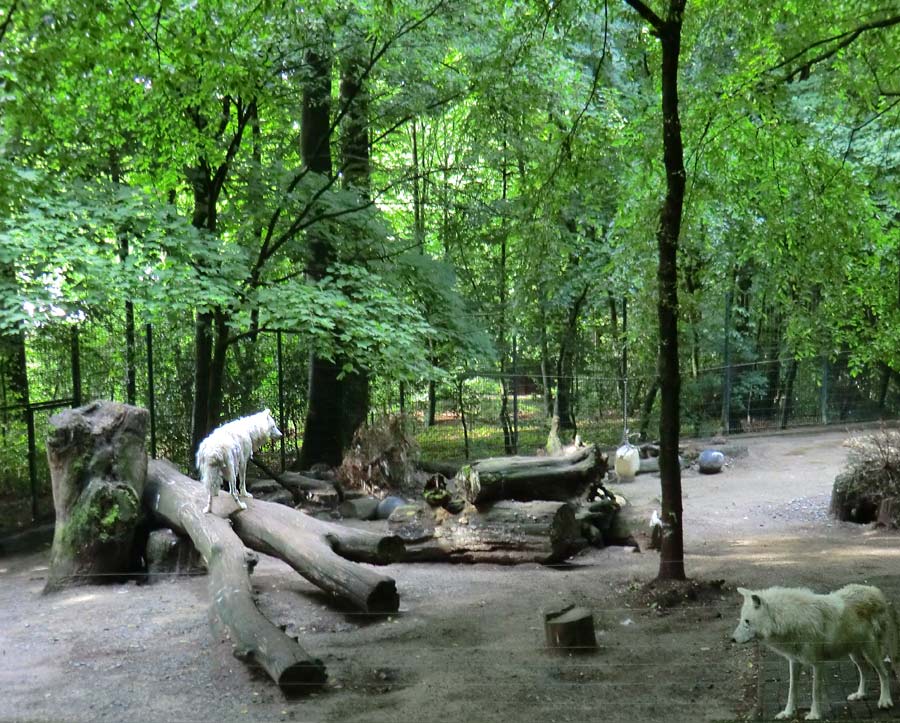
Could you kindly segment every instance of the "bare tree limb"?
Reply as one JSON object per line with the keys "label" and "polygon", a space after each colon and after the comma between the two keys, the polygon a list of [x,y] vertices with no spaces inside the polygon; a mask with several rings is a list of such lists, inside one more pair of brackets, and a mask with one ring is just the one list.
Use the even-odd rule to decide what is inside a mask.
{"label": "bare tree limb", "polygon": [[768,72],[772,72],[788,67],[808,54],[814,49],[832,44],[830,47],[800,63],[797,67],[784,74],[780,79],[785,82],[789,82],[798,77],[807,77],[812,67],[832,57],[855,41],[864,33],[872,30],[890,27],[900,24],[900,15],[894,15],[877,20],[870,21],[838,34],[812,42],[779,63],[770,68]]}
{"label": "bare tree limb", "polygon": [[0,41],[2,41],[11,25],[14,14],[18,6],[18,0],[13,0],[13,2],[6,14],[5,18],[0,26]]}
{"label": "bare tree limb", "polygon": [[650,7],[640,0],[625,0],[625,2],[635,10],[647,22],[658,32],[662,31],[664,23],[661,17],[654,12]]}

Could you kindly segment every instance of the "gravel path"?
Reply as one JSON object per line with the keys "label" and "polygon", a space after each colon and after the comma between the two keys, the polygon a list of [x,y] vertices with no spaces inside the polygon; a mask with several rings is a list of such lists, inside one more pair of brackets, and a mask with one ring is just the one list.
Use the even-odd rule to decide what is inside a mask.
{"label": "gravel path", "polygon": [[[749,453],[713,477],[685,471],[684,488],[687,570],[694,579],[726,579],[721,595],[666,611],[648,606],[640,588],[657,573],[657,554],[618,548],[588,551],[561,567],[421,564],[389,566],[401,595],[401,613],[386,618],[356,615],[340,608],[278,561],[264,557],[253,577],[262,608],[271,619],[297,633],[306,648],[326,662],[330,684],[319,694],[297,701],[286,700],[268,680],[231,656],[227,645],[210,634],[205,577],[148,585],[87,586],[44,598],[40,593],[46,573],[46,552],[0,560],[0,721],[137,721],[434,721],[693,721],[734,719],[754,710],[764,683],[758,673],[761,658],[752,646],[736,647],[727,641],[741,604],[733,586],[808,585],[821,590],[852,582],[872,581],[900,600],[900,535],[832,521],[826,514],[830,485],[845,460],[844,431],[732,440],[746,445]],[[543,649],[542,615],[571,602],[593,609],[601,650],[588,658],[551,658]],[[634,519],[644,522],[659,505],[659,478],[644,476],[619,490],[631,500]],[[779,687],[769,697],[784,696]]]}

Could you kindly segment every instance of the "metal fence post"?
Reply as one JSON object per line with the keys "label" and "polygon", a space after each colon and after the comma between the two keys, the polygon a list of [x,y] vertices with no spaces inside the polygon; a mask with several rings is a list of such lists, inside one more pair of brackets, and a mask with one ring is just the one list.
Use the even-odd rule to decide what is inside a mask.
{"label": "metal fence post", "polygon": [[73,407],[81,406],[82,402],[81,371],[80,366],[80,349],[79,330],[77,325],[72,327],[71,342],[71,366]]}
{"label": "metal fence post", "polygon": [[280,458],[281,472],[285,472],[286,466],[285,435],[286,427],[284,417],[284,389],[283,356],[282,330],[277,330],[277,366],[278,386],[279,408],[279,422],[282,433],[280,440]]}
{"label": "metal fence post", "polygon": [[724,360],[722,403],[722,416],[721,421],[722,433],[727,435],[730,431],[730,410],[732,383],[732,375],[730,345],[731,317],[732,309],[732,293],[730,290],[726,292],[725,303],[724,344],[723,354]]}
{"label": "metal fence post", "polygon": [[827,426],[828,422],[828,403],[829,371],[829,361],[827,356],[824,355],[822,365],[822,381],[820,399],[820,408],[822,424]]}
{"label": "metal fence post", "polygon": [[147,323],[145,329],[147,356],[148,405],[150,416],[150,452],[151,458],[156,458],[156,422],[155,399],[154,369],[153,362],[153,344],[152,325]]}
{"label": "metal fence post", "polygon": [[512,341],[512,366],[513,374],[512,379],[513,401],[513,449],[514,453],[518,453],[518,381],[517,358],[517,335],[514,333]]}
{"label": "metal fence post", "polygon": [[36,459],[37,453],[36,446],[34,416],[34,411],[27,399],[26,401],[26,418],[28,442],[28,460],[32,507],[32,521],[36,521],[38,517],[37,469],[36,466]]}

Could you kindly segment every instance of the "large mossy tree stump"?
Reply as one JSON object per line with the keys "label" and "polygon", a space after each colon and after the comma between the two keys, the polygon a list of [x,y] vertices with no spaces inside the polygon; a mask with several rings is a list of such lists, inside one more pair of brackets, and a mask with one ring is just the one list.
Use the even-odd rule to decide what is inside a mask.
{"label": "large mossy tree stump", "polygon": [[113,402],[94,402],[85,406],[65,411],[51,418],[47,449],[56,519],[46,593],[72,585],[115,579],[130,571],[135,530],[141,514],[141,501],[147,473],[146,430],[149,414],[145,409]]}

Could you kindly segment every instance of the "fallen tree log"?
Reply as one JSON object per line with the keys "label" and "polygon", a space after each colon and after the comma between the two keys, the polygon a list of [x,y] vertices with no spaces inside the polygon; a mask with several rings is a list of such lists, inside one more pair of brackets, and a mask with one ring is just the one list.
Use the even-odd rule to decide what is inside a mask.
{"label": "fallen tree log", "polygon": [[477,563],[519,564],[531,562],[546,564],[561,562],[574,554],[586,544],[580,533],[580,524],[576,521],[573,507],[566,502],[543,501],[523,502],[501,501],[481,510],[470,509],[458,518],[448,518],[436,526],[426,525],[411,526],[403,517],[405,508],[398,508],[389,523],[410,539],[420,540],[406,545],[405,561],[437,561]]}
{"label": "fallen tree log", "polygon": [[449,479],[454,477],[460,469],[460,465],[452,463],[429,460],[418,460],[416,464],[417,468],[422,471],[429,474],[441,474]]}
{"label": "fallen tree log", "polygon": [[[248,498],[246,511],[232,506],[231,520],[237,535],[249,547],[284,560],[305,578],[325,591],[350,602],[357,608],[370,613],[389,613],[398,610],[399,601],[394,580],[355,563],[389,564],[403,559],[405,545],[399,537],[379,534],[322,521],[284,505]],[[200,485],[184,476],[168,462],[151,462],[151,473],[154,477],[193,487]]]}
{"label": "fallen tree log", "polygon": [[520,456],[483,459],[461,468],[455,479],[458,488],[467,500],[477,506],[491,501],[504,499],[521,501],[540,500],[566,500],[577,496],[592,483],[603,478],[608,468],[608,458],[593,446],[578,447],[567,454],[551,457],[526,457]]}
{"label": "fallen tree log", "polygon": [[251,457],[251,462],[263,472],[268,478],[273,480],[290,492],[294,499],[298,504],[316,493],[327,492],[335,493],[339,501],[343,500],[343,490],[337,482],[321,480],[303,475],[297,472],[287,471],[276,473],[261,461]]}
{"label": "fallen tree log", "polygon": [[232,518],[237,535],[253,549],[278,557],[286,562],[305,578],[322,589],[346,600],[364,612],[380,614],[396,612],[400,606],[395,580],[357,564],[350,560],[384,564],[402,560],[405,546],[399,537],[381,535],[325,522],[283,505],[248,499],[248,509],[233,514]]}
{"label": "fallen tree log", "polygon": [[215,615],[231,640],[234,655],[242,661],[259,664],[285,693],[304,693],[322,686],[327,678],[322,660],[313,658],[296,642],[262,615],[255,604],[248,571],[249,552],[231,527],[229,520],[203,512],[206,492],[200,484],[183,475],[170,463],[164,460],[150,461],[144,495],[144,504],[159,522],[190,537],[207,564],[210,576],[209,586]]}

